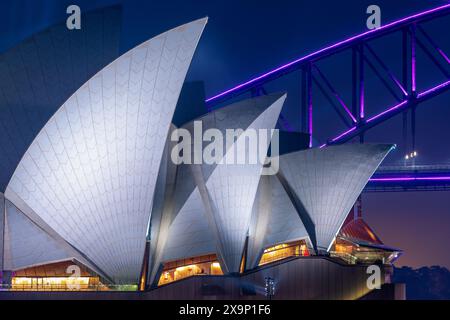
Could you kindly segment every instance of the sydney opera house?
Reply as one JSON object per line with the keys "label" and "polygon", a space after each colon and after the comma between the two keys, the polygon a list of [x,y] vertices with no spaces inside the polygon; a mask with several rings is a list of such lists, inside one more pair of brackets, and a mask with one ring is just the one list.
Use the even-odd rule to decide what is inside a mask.
{"label": "sydney opera house", "polygon": [[[172,138],[181,127],[194,135],[194,121],[201,122],[203,127],[224,134],[229,129],[242,129],[235,142],[223,148],[226,155],[244,138],[249,130],[275,130],[287,93],[275,93],[241,100],[213,110],[207,110],[190,88],[197,86],[183,82],[208,19],[200,19],[163,33],[119,56],[116,21],[120,19],[120,11],[113,7],[86,15],[86,27],[74,36],[59,25],[47,30],[0,55],[0,126],[0,240],[1,294],[85,294],[94,290],[98,296],[115,292],[152,299],[188,298],[262,299],[271,284],[274,297],[282,299],[355,299],[367,297],[374,290],[367,286],[367,265],[380,266],[382,289],[396,291],[389,284],[392,263],[401,252],[384,244],[352,208],[367,182],[393,146],[382,144],[351,144],[310,149],[303,133],[279,132],[279,153],[273,153],[270,139],[260,146],[266,157],[266,164],[175,164],[171,156],[175,142]],[[277,162],[278,168],[271,174],[262,174],[268,164]]]}

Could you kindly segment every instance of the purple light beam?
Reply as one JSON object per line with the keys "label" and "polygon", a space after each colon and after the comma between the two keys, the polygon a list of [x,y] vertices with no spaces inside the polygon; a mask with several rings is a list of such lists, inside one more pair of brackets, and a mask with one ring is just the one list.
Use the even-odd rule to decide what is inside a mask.
{"label": "purple light beam", "polygon": [[287,68],[297,63],[302,62],[325,52],[330,51],[336,48],[353,42],[361,39],[369,35],[383,32],[385,30],[396,26],[406,22],[411,21],[424,16],[430,14],[443,10],[450,8],[450,4],[441,6],[410,16],[400,19],[380,27],[376,29],[370,30],[347,39],[324,48],[300,58],[278,67],[272,70],[258,76],[254,78],[229,89],[225,91],[206,99],[206,103],[217,99],[237,90],[254,83],[271,75]]}
{"label": "purple light beam", "polygon": [[400,177],[380,178],[372,178],[368,181],[375,182],[387,182],[416,181],[450,181],[450,176],[434,176],[430,177]]}

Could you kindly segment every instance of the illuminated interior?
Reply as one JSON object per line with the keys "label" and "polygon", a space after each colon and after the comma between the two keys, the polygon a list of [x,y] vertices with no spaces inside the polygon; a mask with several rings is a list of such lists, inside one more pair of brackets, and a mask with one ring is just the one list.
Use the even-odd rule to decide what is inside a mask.
{"label": "illuminated interior", "polygon": [[158,286],[166,284],[183,279],[189,277],[193,276],[206,275],[223,275],[223,273],[220,264],[217,260],[217,255],[207,255],[203,256],[180,260],[167,263],[164,266],[164,268],[159,280]]}
{"label": "illuminated interior", "polygon": [[75,290],[79,291],[92,289],[98,282],[98,278],[96,279],[89,277],[31,277],[33,278],[25,277],[14,277],[12,280],[12,290],[17,291],[17,290],[38,291],[62,291]]}
{"label": "illuminated interior", "polygon": [[391,263],[398,257],[399,253],[395,251],[389,250],[374,246],[358,244],[348,240],[338,237],[335,242],[330,252],[330,256],[339,258],[349,264],[372,264],[376,263],[381,264],[387,264]]}
{"label": "illuminated interior", "polygon": [[265,249],[259,263],[259,266],[263,265],[291,257],[300,256],[310,256],[309,251],[305,241],[303,240],[287,243],[279,244]]}
{"label": "illuminated interior", "polygon": [[15,271],[11,280],[11,291],[88,291],[107,290],[108,288],[102,284],[98,276],[93,275],[83,266],[76,265],[79,269],[80,273],[76,275],[71,272],[67,272],[68,268],[75,265],[72,261],[67,261],[32,267]]}
{"label": "illuminated interior", "polygon": [[143,265],[143,269],[142,269],[138,288],[140,291],[144,291],[146,288],[147,279],[148,269],[149,259],[150,243],[148,239],[146,242],[146,246],[145,251],[146,253],[144,257]]}

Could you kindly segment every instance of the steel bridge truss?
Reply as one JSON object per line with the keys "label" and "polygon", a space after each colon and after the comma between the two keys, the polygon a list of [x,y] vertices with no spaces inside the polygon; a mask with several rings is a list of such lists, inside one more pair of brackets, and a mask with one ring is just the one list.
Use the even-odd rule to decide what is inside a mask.
{"label": "steel bridge truss", "polygon": [[[366,131],[390,119],[396,115],[403,113],[404,140],[406,140],[407,120],[407,112],[411,110],[412,150],[415,150],[415,110],[419,104],[446,91],[450,86],[450,58],[425,30],[422,24],[433,19],[445,16],[450,13],[450,4],[401,19],[334,44],[288,63],[207,99],[206,104],[210,108],[242,94],[249,92],[253,95],[265,94],[264,85],[270,82],[293,72],[300,72],[302,80],[301,95],[301,124],[302,130],[310,135],[310,147],[312,147],[313,135],[313,90],[318,90],[328,101],[348,129],[334,137],[329,138],[321,147],[328,145],[341,144],[358,137],[362,143]],[[316,63],[343,51],[350,50],[352,55],[351,69],[352,75],[352,101],[348,106]],[[365,107],[365,71],[369,67],[396,100],[395,105],[389,107],[382,112],[367,118]],[[371,41],[399,31],[402,35],[402,75],[400,79],[393,73],[370,45]],[[417,92],[416,65],[416,53],[418,48],[422,49],[432,63],[436,65],[446,80],[437,84],[433,87],[421,92]],[[281,124],[289,130],[289,123],[281,117]],[[425,44],[426,42],[435,52],[429,50]]]}
{"label": "steel bridge truss", "polygon": [[416,191],[450,191],[450,165],[435,165],[431,166],[387,166],[381,167],[372,177],[364,190],[366,192],[393,192]]}

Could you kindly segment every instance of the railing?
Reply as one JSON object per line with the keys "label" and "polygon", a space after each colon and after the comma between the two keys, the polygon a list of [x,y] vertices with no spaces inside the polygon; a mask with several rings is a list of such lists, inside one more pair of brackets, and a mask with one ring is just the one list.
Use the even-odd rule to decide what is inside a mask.
{"label": "railing", "polygon": [[349,253],[343,252],[330,251],[330,257],[337,258],[338,258],[349,264],[353,264],[352,265],[356,264],[356,263],[358,259],[357,257]]}
{"label": "railing", "polygon": [[46,285],[42,284],[36,285],[29,285],[27,284],[23,285],[13,284],[15,285],[5,284],[0,284],[0,291],[12,291],[49,292],[59,291],[70,292],[75,292],[98,291],[115,291],[122,292],[137,291],[138,288],[137,285],[106,285],[102,284],[94,285]]}

